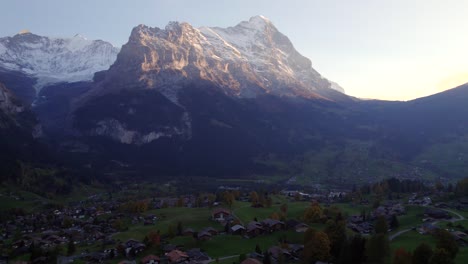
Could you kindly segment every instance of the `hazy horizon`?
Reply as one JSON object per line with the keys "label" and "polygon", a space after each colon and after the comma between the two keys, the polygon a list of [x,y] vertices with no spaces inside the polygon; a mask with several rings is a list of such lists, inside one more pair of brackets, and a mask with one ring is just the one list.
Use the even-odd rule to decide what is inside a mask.
{"label": "hazy horizon", "polygon": [[61,1],[55,0],[37,1],[17,0],[0,2],[2,10],[8,10],[0,19],[0,37],[11,36],[26,28],[34,34],[58,37],[70,37],[79,33],[90,39],[103,39],[118,47],[126,42],[132,28],[140,24],[163,28],[170,21],[188,22],[196,27],[205,26],[230,27],[257,15],[263,15],[270,19],[277,28],[290,39],[299,52],[310,59],[314,68],[327,78],[341,85],[349,95],[361,98],[392,100],[408,100],[434,94],[468,82],[468,61],[465,57],[468,38],[464,32],[464,25],[468,25],[468,18],[463,11],[468,9],[468,1],[447,1],[444,6],[437,1],[426,1],[418,0],[409,2],[400,0],[380,3],[368,0],[352,1],[290,1],[214,1],[192,2],[177,0],[163,0],[159,1],[143,0],[136,4],[125,1]]}

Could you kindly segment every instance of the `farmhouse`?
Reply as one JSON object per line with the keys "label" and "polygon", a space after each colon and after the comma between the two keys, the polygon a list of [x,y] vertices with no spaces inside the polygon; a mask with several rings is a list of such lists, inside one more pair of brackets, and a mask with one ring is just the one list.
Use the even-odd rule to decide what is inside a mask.
{"label": "farmhouse", "polygon": [[189,257],[185,252],[178,250],[174,250],[170,252],[165,254],[168,259],[170,263],[180,263],[185,261],[189,259]]}
{"label": "farmhouse", "polygon": [[217,208],[219,209],[215,209],[212,213],[212,219],[216,221],[225,221],[231,214],[231,212],[229,210],[221,208]]}
{"label": "farmhouse", "polygon": [[160,258],[157,256],[153,255],[150,255],[146,256],[141,259],[141,263],[144,264],[159,264],[160,262]]}

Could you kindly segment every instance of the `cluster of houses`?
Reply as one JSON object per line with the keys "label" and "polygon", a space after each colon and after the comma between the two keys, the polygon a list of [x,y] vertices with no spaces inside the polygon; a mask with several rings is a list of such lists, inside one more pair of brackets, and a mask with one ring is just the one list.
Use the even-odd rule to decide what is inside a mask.
{"label": "cluster of houses", "polygon": [[[276,219],[272,219],[268,218],[261,221],[250,221],[247,225],[237,224],[229,227],[228,233],[235,235],[240,235],[249,238],[255,237],[264,234],[269,234],[278,231],[287,229],[293,229],[297,232],[305,232],[308,227],[306,224],[293,220],[287,222],[287,223]],[[214,210],[212,214],[212,219],[221,223],[224,225],[228,224],[233,223],[234,218],[229,210],[220,208]],[[290,224],[291,221],[295,223]],[[205,234],[207,232],[201,231]]]}
{"label": "cluster of houses", "polygon": [[388,223],[391,223],[393,216],[399,216],[405,214],[405,207],[400,203],[396,203],[388,202],[379,206],[366,217],[365,215],[354,215],[350,216],[347,220],[347,227],[356,232],[362,234],[369,234],[373,231],[374,227],[373,223],[377,217],[385,217]]}

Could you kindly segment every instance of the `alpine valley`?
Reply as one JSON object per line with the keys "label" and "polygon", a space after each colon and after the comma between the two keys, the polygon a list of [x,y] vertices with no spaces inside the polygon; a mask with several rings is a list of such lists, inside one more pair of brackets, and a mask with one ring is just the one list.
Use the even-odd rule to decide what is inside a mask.
{"label": "alpine valley", "polygon": [[299,184],[351,185],[355,183],[374,182],[389,177],[424,180],[438,179],[457,180],[468,174],[468,84],[439,94],[406,102],[363,100],[346,95],[343,88],[322,76],[312,66],[312,62],[295,50],[293,44],[266,17],[256,16],[233,27],[225,28],[194,27],[187,23],[171,22],[163,29],[139,25],[132,30],[128,42],[119,49],[104,41],[91,41],[79,35],[72,38],[50,38],[26,32],[0,39],[0,141],[2,148],[1,170],[12,176],[26,164],[40,164],[60,174],[63,167],[80,175],[92,175],[104,179],[119,179],[124,177],[153,179],[175,177],[245,178],[279,182],[294,178]]}

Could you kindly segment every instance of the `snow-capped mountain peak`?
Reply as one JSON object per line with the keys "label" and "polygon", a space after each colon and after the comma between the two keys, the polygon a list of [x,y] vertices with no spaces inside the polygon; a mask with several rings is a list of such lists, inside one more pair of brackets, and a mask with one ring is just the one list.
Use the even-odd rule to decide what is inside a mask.
{"label": "snow-capped mountain peak", "polygon": [[20,71],[33,77],[37,78],[36,89],[39,90],[46,84],[61,82],[86,81],[92,79],[95,72],[105,70],[115,61],[119,49],[112,46],[110,43],[99,40],[89,40],[82,35],[78,34],[70,38],[54,38],[41,36],[28,32],[21,32],[11,37],[0,38],[0,69],[7,70]]}
{"label": "snow-capped mountain peak", "polygon": [[163,29],[139,25],[133,29],[128,43],[123,46],[117,60],[107,73],[100,88],[93,90],[93,94],[103,94],[108,92],[135,86],[135,80],[144,84],[146,88],[157,89],[173,102],[177,102],[177,90],[181,82],[200,79],[209,81],[217,85],[227,94],[238,97],[250,98],[265,93],[283,96],[320,97],[334,100],[345,96],[332,90],[335,86],[313,69],[311,61],[297,52],[290,40],[277,29],[270,20],[262,16],[255,16],[232,27],[225,28],[213,27],[204,27],[196,28],[185,22],[171,22]]}

